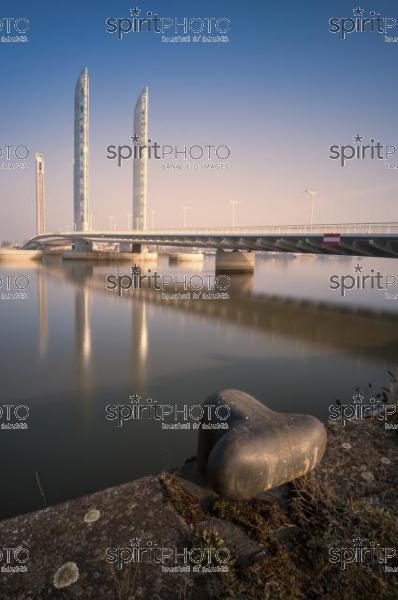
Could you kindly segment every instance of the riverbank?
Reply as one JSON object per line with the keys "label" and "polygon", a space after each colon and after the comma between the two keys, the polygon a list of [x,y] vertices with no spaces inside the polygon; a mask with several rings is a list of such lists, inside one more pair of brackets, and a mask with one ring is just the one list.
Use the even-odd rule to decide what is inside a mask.
{"label": "riverbank", "polygon": [[[331,598],[395,598],[398,582],[396,557],[380,562],[385,549],[398,549],[398,525],[395,513],[398,497],[398,449],[395,430],[386,429],[382,420],[349,421],[344,427],[335,423],[327,423],[328,447],[322,463],[310,474],[248,502],[236,502],[220,498],[196,477],[195,460],[187,462],[181,470],[144,478],[40,511],[0,522],[0,537],[3,548],[25,548],[29,555],[21,551],[15,555],[26,563],[14,561],[11,566],[26,567],[28,572],[4,572],[5,554],[3,550],[2,598],[24,600],[80,598],[84,600],[206,598]],[[177,564],[182,567],[186,556],[193,567],[191,548],[213,548],[211,564],[200,563],[201,572],[175,572],[173,557],[161,564],[145,562],[150,554],[141,554],[141,562],[135,562],[133,550],[154,547],[155,543],[177,558]],[[357,549],[379,548],[378,559],[365,552],[360,555]],[[211,568],[222,563],[229,570],[219,573],[208,573]]]}

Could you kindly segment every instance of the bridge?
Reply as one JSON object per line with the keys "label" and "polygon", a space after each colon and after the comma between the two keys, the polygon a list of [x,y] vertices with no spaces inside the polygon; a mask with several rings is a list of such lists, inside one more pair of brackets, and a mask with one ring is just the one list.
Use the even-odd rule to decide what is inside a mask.
{"label": "bridge", "polygon": [[305,225],[259,226],[220,228],[206,228],[160,229],[115,231],[62,232],[46,233],[32,237],[24,243],[23,249],[37,249],[54,246],[64,246],[70,244],[86,244],[88,247],[94,243],[130,243],[138,249],[143,245],[186,247],[201,249],[225,250],[254,252],[261,251],[363,256],[384,257],[398,257],[398,222],[389,223],[341,223]]}

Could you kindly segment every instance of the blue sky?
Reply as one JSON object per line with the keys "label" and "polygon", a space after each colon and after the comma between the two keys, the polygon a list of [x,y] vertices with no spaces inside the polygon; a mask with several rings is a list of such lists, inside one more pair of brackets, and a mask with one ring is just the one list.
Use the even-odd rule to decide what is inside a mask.
{"label": "blue sky", "polygon": [[[90,207],[95,228],[109,228],[109,215],[115,216],[117,228],[126,228],[132,193],[132,164],[118,167],[106,158],[106,145],[128,143],[132,130],[132,116],[136,99],[143,85],[149,86],[150,136],[163,144],[227,144],[231,149],[230,169],[216,172],[173,172],[162,170],[160,164],[150,164],[149,210],[156,210],[156,226],[180,227],[182,223],[182,204],[190,206],[188,225],[207,226],[231,225],[231,200],[238,200],[237,217],[240,225],[308,222],[309,204],[304,189],[317,189],[315,220],[320,222],[396,220],[397,170],[385,168],[384,161],[352,161],[343,169],[329,158],[329,146],[351,144],[354,133],[398,147],[396,66],[398,43],[384,43],[384,35],[368,33],[350,35],[343,41],[328,31],[330,17],[352,17],[356,3],[308,1],[304,3],[289,2],[181,1],[103,1],[94,3],[14,2],[2,1],[1,15],[30,19],[27,44],[0,43],[0,60],[3,83],[0,98],[0,146],[24,144],[30,148],[29,169],[13,172],[0,170],[0,239],[24,239],[34,233],[34,152],[44,152],[46,164],[46,207],[48,231],[64,228],[72,223],[73,103],[75,82],[83,66],[88,66],[90,78]],[[105,31],[107,17],[128,17],[133,6],[167,17],[227,17],[232,21],[229,44],[162,44],[159,34],[130,34],[120,41]],[[381,0],[359,4],[367,15],[372,8],[388,17],[398,16],[395,2]]]}

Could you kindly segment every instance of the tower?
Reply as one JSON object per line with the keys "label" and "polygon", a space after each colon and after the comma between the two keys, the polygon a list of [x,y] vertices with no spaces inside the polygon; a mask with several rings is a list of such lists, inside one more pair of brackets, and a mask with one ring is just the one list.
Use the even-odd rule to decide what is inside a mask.
{"label": "tower", "polygon": [[39,235],[45,233],[45,226],[44,203],[44,158],[42,154],[36,152],[35,156],[36,162],[36,234]]}
{"label": "tower", "polygon": [[[147,196],[147,180],[148,158],[147,152],[145,150],[140,153],[138,158],[134,159],[133,170],[133,229],[142,230],[146,230]],[[134,136],[138,141],[139,147],[146,146],[148,139],[148,89],[146,86],[141,92],[136,104],[134,112]]]}
{"label": "tower", "polygon": [[76,84],[75,94],[74,135],[74,225],[76,231],[88,231],[89,226],[88,185],[89,134],[89,80],[87,68],[84,68],[80,74]]}

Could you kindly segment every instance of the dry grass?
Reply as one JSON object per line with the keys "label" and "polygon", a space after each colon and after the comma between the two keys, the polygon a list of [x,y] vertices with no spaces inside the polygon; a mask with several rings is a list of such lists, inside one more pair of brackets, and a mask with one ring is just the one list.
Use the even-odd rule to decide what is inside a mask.
{"label": "dry grass", "polygon": [[264,500],[255,499],[248,501],[236,501],[225,499],[218,499],[213,506],[213,512],[217,517],[228,521],[240,526],[252,537],[258,541],[264,543],[270,542],[271,533],[284,525],[288,525],[289,521],[277,503]]}
{"label": "dry grass", "polygon": [[198,499],[186,490],[181,480],[177,475],[164,472],[160,474],[159,479],[163,485],[167,496],[179,514],[189,525],[193,525],[201,521],[205,518],[205,514]]}
{"label": "dry grass", "polygon": [[126,566],[124,567],[122,571],[118,571],[114,566],[107,563],[109,568],[113,586],[115,600],[131,600],[135,597],[135,593],[137,585],[137,579],[139,563],[131,562]]}

